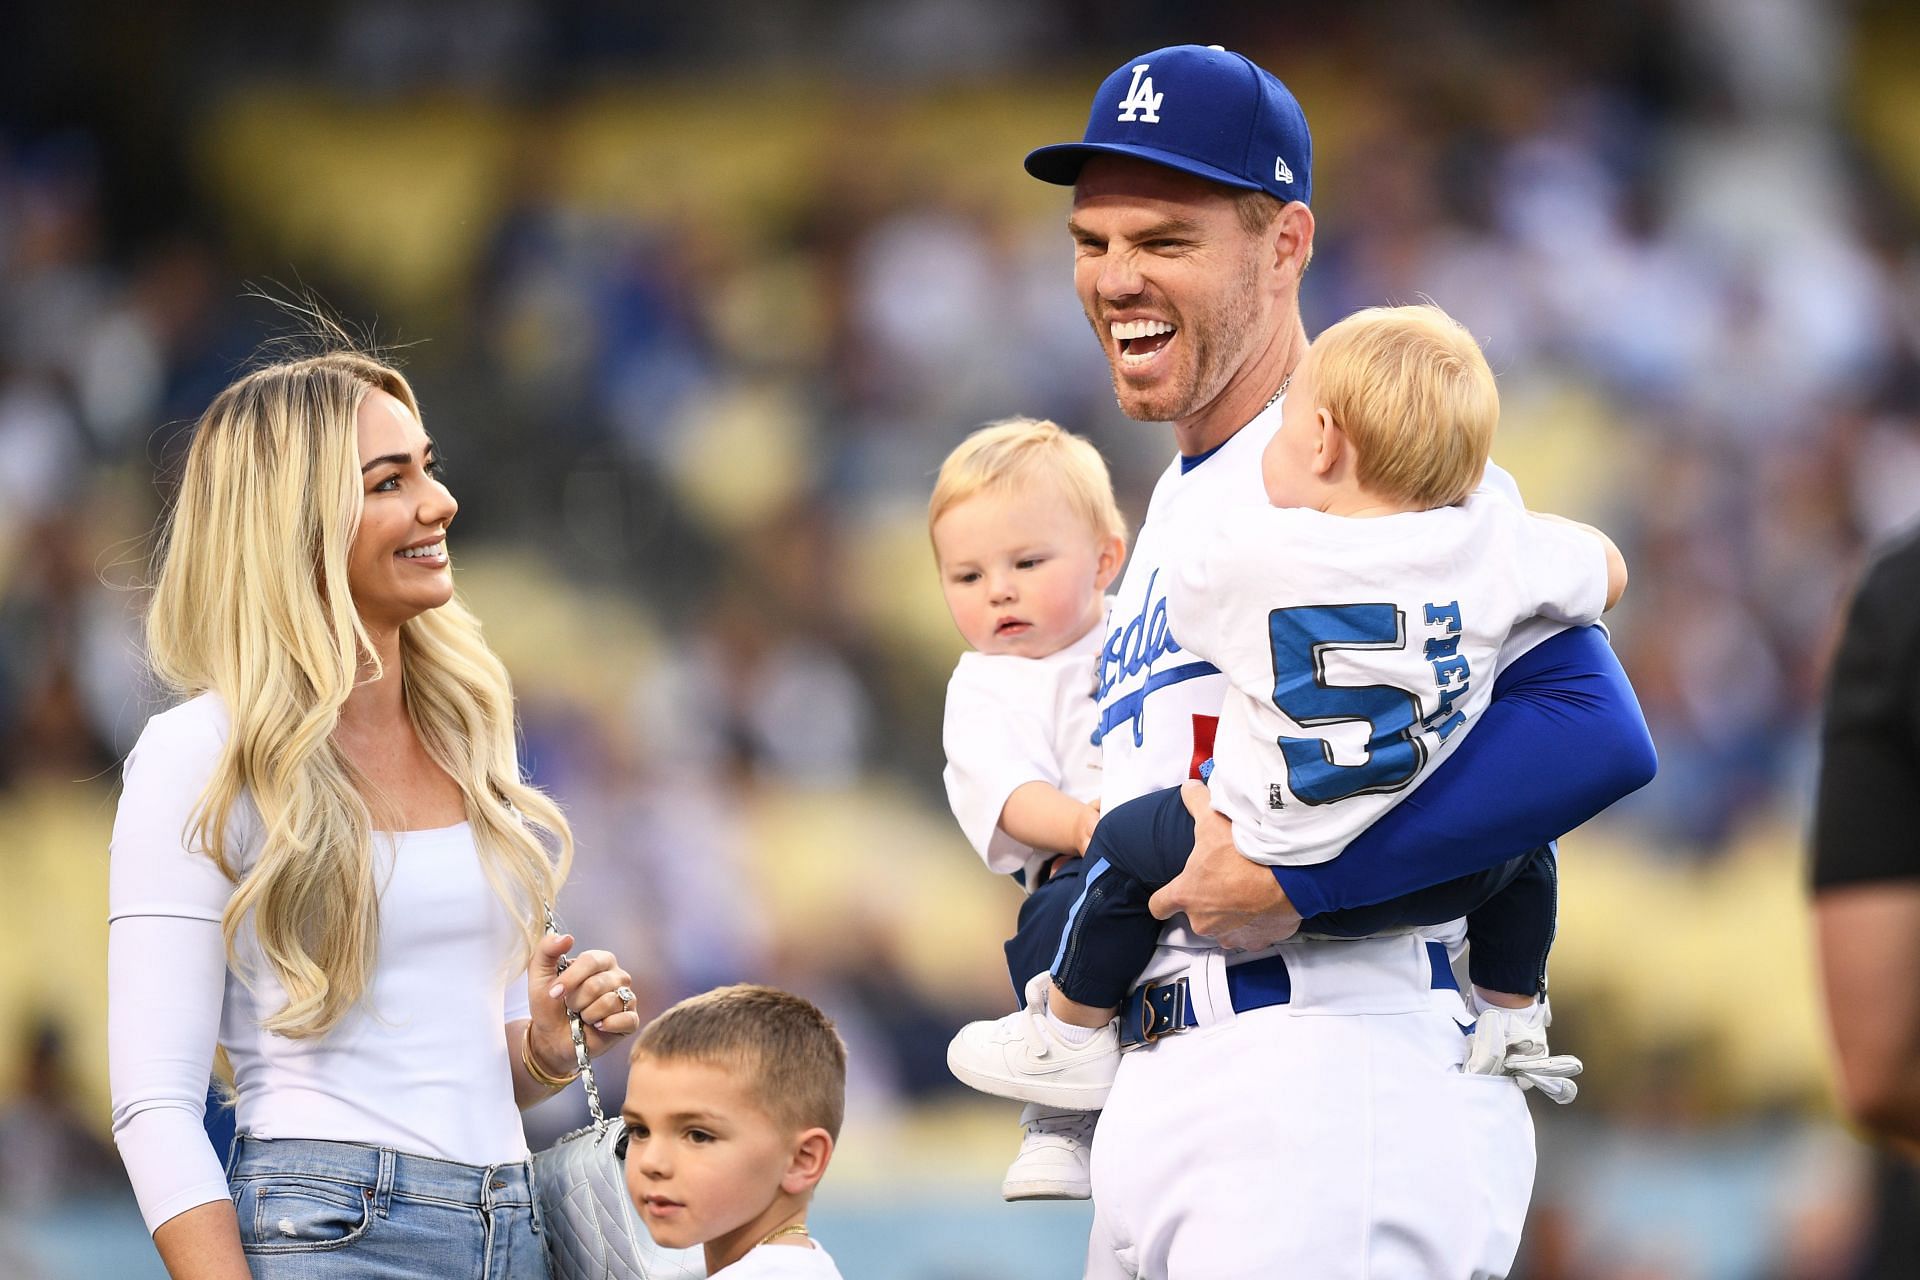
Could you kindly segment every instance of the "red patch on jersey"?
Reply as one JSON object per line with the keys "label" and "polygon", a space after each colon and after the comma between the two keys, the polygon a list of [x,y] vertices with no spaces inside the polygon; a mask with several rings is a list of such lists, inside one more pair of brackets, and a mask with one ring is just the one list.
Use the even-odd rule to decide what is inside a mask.
{"label": "red patch on jersey", "polygon": [[1188,777],[1193,780],[1201,780],[1200,765],[1213,756],[1218,716],[1192,715],[1193,726],[1192,735],[1194,746]]}

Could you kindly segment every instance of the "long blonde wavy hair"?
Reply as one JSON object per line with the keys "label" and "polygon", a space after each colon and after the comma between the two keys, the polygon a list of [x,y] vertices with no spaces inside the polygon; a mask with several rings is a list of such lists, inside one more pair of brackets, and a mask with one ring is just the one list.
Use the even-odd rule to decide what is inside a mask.
{"label": "long blonde wavy hair", "polygon": [[[232,722],[225,748],[184,834],[237,884],[222,920],[230,964],[239,972],[237,940],[248,917],[267,965],[286,993],[287,1004],[263,1025],[289,1038],[319,1037],[335,1026],[367,990],[378,952],[380,887],[372,843],[379,788],[356,770],[332,737],[343,707],[367,663],[378,677],[379,660],[349,594],[347,558],[363,511],[355,414],[371,390],[387,391],[419,417],[411,386],[395,368],[353,351],[338,351],[257,368],[220,392],[195,428],[177,496],[162,526],[147,633],[150,661],[160,679],[183,698],[212,690],[223,700]],[[399,645],[405,709],[428,754],[459,784],[490,886],[521,925],[528,954],[573,856],[571,831],[557,804],[522,778],[516,754],[511,686],[505,667],[484,641],[478,619],[456,599],[404,622]],[[238,867],[226,841],[242,793],[250,796],[264,827],[264,844],[251,868]]]}

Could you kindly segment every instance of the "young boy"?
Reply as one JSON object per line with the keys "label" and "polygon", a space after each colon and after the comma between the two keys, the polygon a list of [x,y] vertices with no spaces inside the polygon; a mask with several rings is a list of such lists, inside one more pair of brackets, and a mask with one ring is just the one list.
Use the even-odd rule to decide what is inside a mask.
{"label": "young boy", "polygon": [[831,1157],[844,1113],[845,1047],[830,1021],[810,1001],[769,987],[737,984],[692,997],[670,1008],[641,1030],[633,1048],[625,1107],[624,1165],[628,1191],[655,1242],[666,1248],[704,1247],[707,1273],[731,1280],[780,1277],[838,1280],[840,1272],[806,1230],[806,1209]]}
{"label": "young boy", "polygon": [[[964,833],[992,871],[1014,875],[1028,892],[1006,952],[1015,993],[1050,967],[1071,905],[1079,897],[1083,851],[1098,818],[1099,751],[1095,744],[1094,669],[1106,614],[1105,592],[1125,557],[1125,533],[1105,464],[1091,444],[1049,422],[1016,417],[973,432],[944,462],[929,503],[929,529],[945,598],[969,651],[961,656],[948,686],[943,741],[948,761],[944,776],[950,805]],[[1086,1199],[1092,1117],[1083,1111],[1033,1106],[1023,1116],[1026,1136],[1001,1188],[1006,1199]]]}
{"label": "young boy", "polygon": [[[1324,863],[1416,786],[1455,747],[1488,702],[1497,654],[1511,629],[1536,615],[1576,626],[1592,622],[1621,595],[1627,572],[1616,548],[1596,529],[1526,512],[1481,484],[1499,409],[1493,377],[1472,337],[1434,306],[1364,310],[1325,331],[1296,370],[1262,467],[1271,506],[1215,513],[1181,539],[1193,552],[1167,590],[1169,629],[1185,651],[1218,667],[1230,681],[1208,777],[1213,807],[1231,819],[1235,846],[1252,861],[1300,867]],[[1123,1044],[1145,1042],[1191,1012],[1135,997],[1122,1020],[1115,1015],[1161,933],[1146,900],[1180,871],[1194,827],[1175,788],[1123,804],[1101,822],[1086,856],[1092,863],[1048,979],[1035,978],[1024,1011],[964,1028],[949,1047],[949,1065],[962,1081],[990,1093],[1056,1106],[1102,1106]],[[1307,919],[1303,932],[1349,937],[1467,918],[1477,1024],[1468,1069],[1512,1074],[1563,1102],[1572,1099],[1577,1060],[1546,1057],[1544,971],[1554,927],[1554,866],[1547,851],[1383,904]]]}

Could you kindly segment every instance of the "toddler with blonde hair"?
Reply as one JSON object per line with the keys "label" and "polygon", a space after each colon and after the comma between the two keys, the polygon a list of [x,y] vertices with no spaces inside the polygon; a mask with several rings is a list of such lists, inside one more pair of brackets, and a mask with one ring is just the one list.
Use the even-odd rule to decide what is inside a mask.
{"label": "toddler with blonde hair", "polygon": [[[1105,463],[1091,443],[1047,421],[1012,417],[974,431],[942,464],[929,505],[929,529],[945,600],[969,651],[961,656],[948,686],[943,734],[946,794],[964,833],[991,871],[1014,876],[1026,891],[1014,936],[1005,947],[1015,992],[1049,966],[1082,877],[1081,856],[1098,820],[1099,750],[1095,744],[1094,678],[1107,611],[1104,593],[1124,562],[1126,534]],[[1086,1199],[1092,1118],[1081,1110],[1032,1106],[1025,1111],[1023,1144],[1001,1188],[1008,1199]]]}

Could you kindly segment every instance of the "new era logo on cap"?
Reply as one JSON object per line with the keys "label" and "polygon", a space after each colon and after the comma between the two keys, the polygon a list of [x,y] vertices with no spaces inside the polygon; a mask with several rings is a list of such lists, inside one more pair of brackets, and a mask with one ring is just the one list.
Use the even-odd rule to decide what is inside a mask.
{"label": "new era logo on cap", "polygon": [[1062,185],[1073,185],[1085,160],[1100,154],[1124,155],[1173,168],[1235,188],[1264,190],[1284,201],[1311,199],[1311,140],[1304,115],[1294,97],[1278,79],[1242,55],[1215,46],[1183,45],[1158,50],[1127,62],[1108,76],[1096,94],[1083,141],[1039,148],[1026,156],[1026,169],[1037,178]]}

